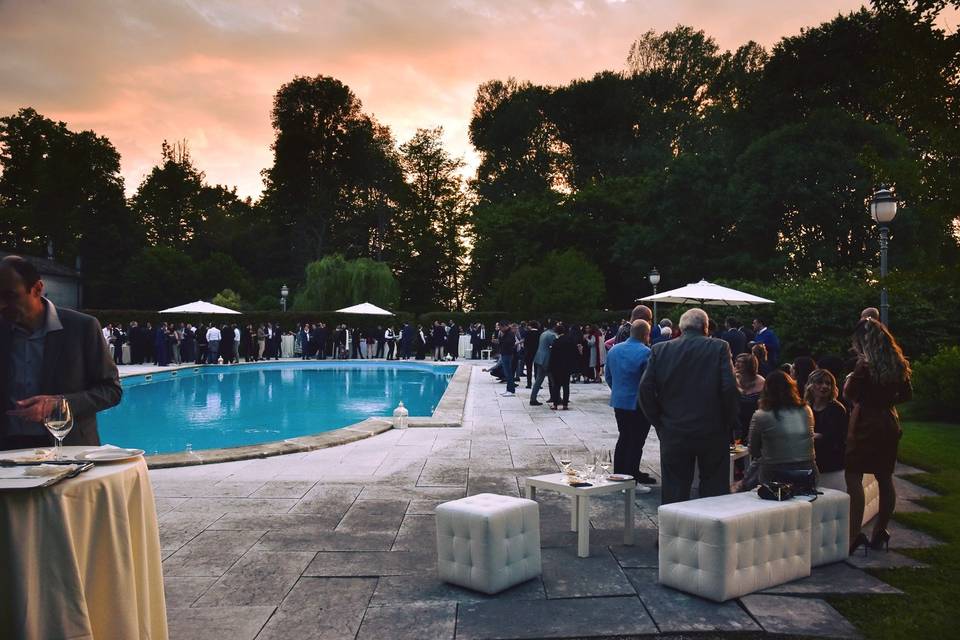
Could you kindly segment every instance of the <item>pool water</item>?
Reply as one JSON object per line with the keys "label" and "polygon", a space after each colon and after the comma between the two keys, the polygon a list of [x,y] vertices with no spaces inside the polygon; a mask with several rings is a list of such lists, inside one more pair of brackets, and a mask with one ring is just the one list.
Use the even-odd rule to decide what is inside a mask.
{"label": "pool water", "polygon": [[199,372],[189,369],[144,376],[122,378],[124,394],[120,405],[98,414],[99,430],[102,441],[120,446],[141,448],[149,454],[249,445],[275,441],[337,429],[377,416],[390,416],[401,400],[408,409],[410,416],[431,416],[457,367],[405,362],[393,364],[298,361],[269,364],[201,367]]}

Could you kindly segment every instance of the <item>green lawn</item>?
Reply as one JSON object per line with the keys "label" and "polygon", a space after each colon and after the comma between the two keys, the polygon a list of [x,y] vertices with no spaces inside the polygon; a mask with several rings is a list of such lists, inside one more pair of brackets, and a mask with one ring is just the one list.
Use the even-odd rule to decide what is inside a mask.
{"label": "green lawn", "polygon": [[927,473],[909,477],[910,481],[936,491],[940,496],[920,502],[933,512],[896,514],[894,518],[909,527],[924,531],[944,541],[946,545],[927,550],[906,551],[905,554],[930,565],[930,569],[894,569],[873,572],[877,577],[905,592],[906,596],[882,596],[834,598],[829,601],[869,638],[960,638],[960,543],[960,425],[928,422],[904,422],[900,453],[901,462],[924,469]]}

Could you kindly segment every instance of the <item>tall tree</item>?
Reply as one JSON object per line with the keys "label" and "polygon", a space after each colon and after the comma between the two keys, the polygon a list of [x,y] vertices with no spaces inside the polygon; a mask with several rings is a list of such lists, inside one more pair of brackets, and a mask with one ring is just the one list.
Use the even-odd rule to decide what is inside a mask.
{"label": "tall tree", "polygon": [[460,158],[451,157],[442,145],[443,128],[417,130],[413,138],[400,147],[402,166],[406,176],[407,196],[393,226],[393,264],[402,285],[402,299],[406,308],[419,312],[440,308],[463,310],[466,297],[467,238],[469,217],[468,199],[461,171],[465,165]]}
{"label": "tall tree", "polygon": [[154,167],[141,184],[131,200],[131,209],[146,222],[147,238],[151,244],[183,249],[192,242],[202,223],[202,215],[200,207],[200,195],[203,188],[204,174],[195,167],[190,156],[189,148],[186,140],[171,145],[165,139],[162,144],[162,156],[160,165]]}
{"label": "tall tree", "polygon": [[313,78],[299,77],[282,86],[275,96],[271,119],[276,136],[273,146],[274,164],[264,171],[265,189],[262,204],[272,223],[293,250],[286,260],[278,255],[278,261],[285,264],[288,273],[301,271],[306,263],[331,252],[342,251],[348,256],[375,255],[382,239],[378,234],[386,225],[400,178],[389,129],[362,112],[362,105],[350,88],[334,78],[319,76]]}

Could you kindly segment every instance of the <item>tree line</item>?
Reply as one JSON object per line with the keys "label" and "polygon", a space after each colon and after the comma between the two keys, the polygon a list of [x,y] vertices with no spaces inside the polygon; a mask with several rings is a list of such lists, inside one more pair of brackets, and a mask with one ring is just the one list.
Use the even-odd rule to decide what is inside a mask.
{"label": "tree line", "polygon": [[223,298],[249,308],[277,309],[281,283],[290,285],[295,308],[334,304],[347,293],[417,314],[439,309],[514,309],[528,314],[561,309],[624,308],[649,291],[645,274],[656,265],[663,275],[661,289],[705,278],[759,282],[809,282],[838,272],[875,282],[878,243],[866,203],[880,184],[894,187],[903,205],[891,232],[891,265],[898,273],[960,267],[958,215],[960,208],[960,38],[936,26],[945,2],[877,0],[871,6],[782,39],[769,51],[752,42],[726,52],[705,32],[683,25],[665,33],[646,32],[629,47],[624,67],[559,86],[542,86],[510,78],[480,85],[470,121],[470,139],[481,160],[473,180],[463,179],[463,161],[443,149],[441,128],[424,128],[399,145],[389,128],[368,114],[350,88],[331,76],[296,77],[277,90],[271,111],[273,164],[264,170],[264,192],[258,200],[242,199],[232,187],[209,184],[184,142],[162,143],[159,161],[130,198],[125,197],[119,155],[108,139],[89,131],[75,132],[28,107],[0,120],[0,248],[43,256],[50,241],[58,259],[70,265],[80,256],[86,280],[86,307],[155,309],[231,289]]}

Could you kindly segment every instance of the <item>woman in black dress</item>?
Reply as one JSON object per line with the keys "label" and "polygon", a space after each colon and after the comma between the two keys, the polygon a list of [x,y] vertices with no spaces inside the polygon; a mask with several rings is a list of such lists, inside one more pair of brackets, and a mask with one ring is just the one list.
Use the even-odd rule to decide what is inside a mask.
{"label": "woman in black dress", "polygon": [[868,544],[875,549],[888,546],[890,535],[886,528],[895,508],[896,498],[893,476],[901,430],[896,405],[912,398],[911,369],[898,344],[883,324],[870,318],[859,321],[853,336],[853,347],[858,356],[854,371],[848,377],[844,387],[844,396],[851,408],[845,459],[845,478],[850,498],[851,551],[868,542],[859,531],[864,509],[863,474],[874,474],[879,486],[879,512]]}
{"label": "woman in black dress", "polygon": [[808,377],[805,393],[805,399],[813,411],[815,420],[815,429],[814,442],[818,469],[821,474],[835,472],[843,470],[848,421],[848,415],[845,407],[838,400],[838,388],[833,374],[825,369],[815,369]]}

